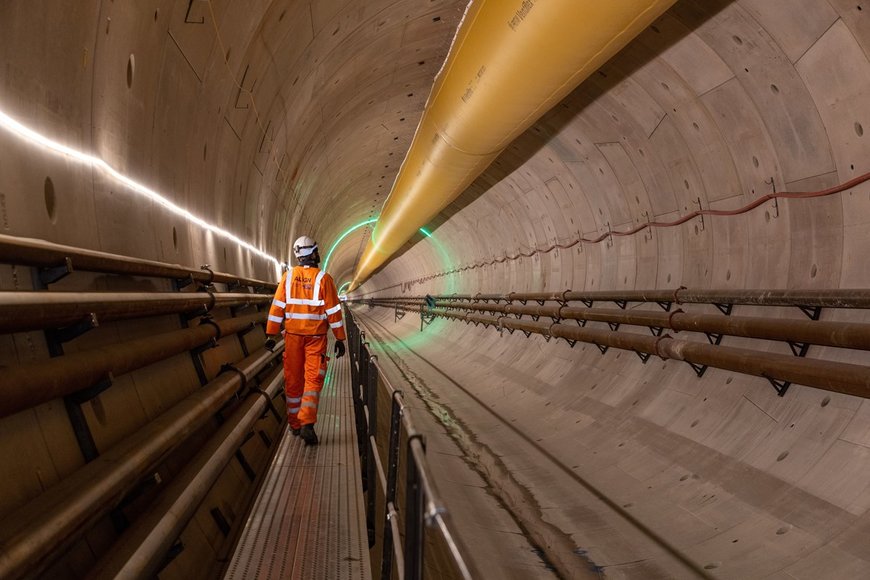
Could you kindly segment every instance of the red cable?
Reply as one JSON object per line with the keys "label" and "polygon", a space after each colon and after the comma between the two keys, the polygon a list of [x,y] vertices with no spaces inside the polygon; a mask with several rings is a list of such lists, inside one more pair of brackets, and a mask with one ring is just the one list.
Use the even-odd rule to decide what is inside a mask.
{"label": "red cable", "polygon": [[549,252],[555,249],[569,249],[580,243],[587,243],[592,244],[599,243],[612,236],[631,236],[649,228],[663,228],[679,226],[691,220],[704,215],[717,216],[734,216],[747,213],[769,201],[777,199],[805,199],[829,196],[845,191],[870,180],[870,171],[836,186],[824,190],[807,192],[776,192],[764,195],[744,206],[733,210],[715,210],[711,209],[694,211],[671,222],[647,222],[627,231],[609,231],[596,238],[590,239],[581,237],[566,245],[555,243],[544,249],[532,249],[527,253],[519,252],[515,255],[507,255],[487,261],[481,262],[416,279],[410,282],[420,282],[462,271],[478,268],[524,257],[531,257],[536,254]]}

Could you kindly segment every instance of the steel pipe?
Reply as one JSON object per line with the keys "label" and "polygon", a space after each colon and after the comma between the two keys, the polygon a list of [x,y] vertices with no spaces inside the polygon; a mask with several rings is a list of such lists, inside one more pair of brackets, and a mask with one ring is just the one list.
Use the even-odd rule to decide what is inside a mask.
{"label": "steel pipe", "polygon": [[671,359],[763,377],[768,379],[795,383],[826,390],[870,399],[870,367],[860,365],[763,352],[755,350],[720,346],[677,339],[668,335],[657,337],[638,334],[587,328],[555,323],[526,321],[504,316],[496,317],[467,314],[463,317],[443,311],[435,311],[436,315],[462,319],[471,322],[581,342],[659,356],[664,359]]}
{"label": "steel pipe", "polygon": [[238,333],[265,319],[264,312],[243,317],[210,322],[191,328],[164,333],[145,338],[22,365],[3,368],[0,374],[0,418],[91,386],[111,376],[119,376],[205,344],[213,339]]}
{"label": "steel pipe", "polygon": [[[448,302],[436,301],[436,306],[450,310],[459,310],[496,313],[584,321],[592,321],[659,328],[708,334],[734,336],[864,350],[870,350],[870,324],[845,322],[819,321],[804,319],[789,319],[701,314],[692,314],[677,310],[670,313],[650,311],[588,308],[561,306],[557,304],[520,304],[512,303],[500,304],[476,302]],[[403,305],[419,311],[421,303],[417,302]],[[377,305],[392,306],[389,301],[373,301]]]}
{"label": "steel pipe", "polygon": [[[89,573],[87,577],[93,579],[126,578],[150,578],[156,576],[168,550],[184,529],[245,438],[267,407],[268,403],[264,397],[250,394],[242,404],[170,484],[142,518],[136,521],[133,528],[126,531]],[[277,373],[263,389],[271,401],[283,386],[283,373]]]}
{"label": "steel pipe", "polygon": [[[777,289],[724,290],[693,290],[681,287],[673,290],[600,291],[586,292],[565,291],[561,292],[511,292],[503,294],[492,293],[433,295],[438,302],[460,301],[537,302],[593,302],[670,303],[681,304],[686,303],[707,304],[837,308],[855,308],[870,309],[870,289],[799,290]],[[425,299],[421,297],[383,297],[358,299],[350,302],[389,301],[405,301],[419,303]]]}
{"label": "steel pipe", "polygon": [[[11,580],[25,575],[37,577],[97,520],[119,503],[126,493],[158,464],[166,455],[209,421],[242,385],[242,377],[235,372],[221,375],[71,475],[26,504],[8,514],[0,523],[0,578]],[[278,356],[280,348],[273,352],[262,350],[235,364],[248,380],[253,379],[265,365]],[[273,372],[269,381],[282,372],[278,367]]]}
{"label": "steel pipe", "polygon": [[91,292],[0,292],[0,332],[16,332],[46,328],[70,326],[88,319],[93,313],[99,322],[194,311],[200,309],[207,311],[214,308],[250,304],[264,304],[270,302],[272,297],[267,295],[240,293],[211,293],[203,292],[181,293],[113,293]]}
{"label": "steel pipe", "polygon": [[62,266],[70,263],[74,269],[78,270],[113,274],[182,279],[189,279],[203,283],[216,282],[249,286],[263,286],[274,290],[276,284],[260,280],[240,277],[225,273],[192,268],[179,265],[135,258],[92,250],[57,244],[43,240],[5,235],[0,235],[0,263],[48,268]]}

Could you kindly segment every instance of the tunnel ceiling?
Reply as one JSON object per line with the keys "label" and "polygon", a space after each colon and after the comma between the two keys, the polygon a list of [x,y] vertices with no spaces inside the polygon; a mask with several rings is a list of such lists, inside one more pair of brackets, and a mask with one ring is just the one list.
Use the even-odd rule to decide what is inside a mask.
{"label": "tunnel ceiling", "polygon": [[[444,58],[465,2],[408,2],[262,2],[262,11],[251,10],[249,27],[228,26],[242,15],[216,15],[223,35],[245,47],[235,63],[231,54],[229,64],[245,88],[255,87],[251,95],[261,113],[251,112],[237,87],[229,86],[232,113],[242,124],[234,131],[242,135],[235,180],[246,182],[248,192],[243,206],[267,208],[259,217],[264,241],[279,250],[297,236],[307,232],[319,239],[324,257],[333,241],[352,226],[376,216],[410,142],[433,79]],[[368,231],[360,229],[347,236],[331,259],[336,274],[352,266],[359,243]],[[216,76],[228,76],[219,56],[212,55],[209,67]]]}

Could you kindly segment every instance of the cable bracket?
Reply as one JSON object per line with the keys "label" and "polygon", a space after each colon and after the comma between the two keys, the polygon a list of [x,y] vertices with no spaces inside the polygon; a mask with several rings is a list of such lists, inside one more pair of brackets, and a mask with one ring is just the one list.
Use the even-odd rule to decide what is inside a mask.
{"label": "cable bracket", "polygon": [[700,365],[689,361],[685,361],[694,371],[699,378],[703,377],[708,367],[707,365]]}
{"label": "cable bracket", "polygon": [[822,306],[806,306],[798,305],[798,308],[807,316],[814,321],[819,321],[822,309]]}
{"label": "cable bracket", "polygon": [[41,267],[37,269],[39,282],[45,287],[59,281],[74,271],[71,258],[69,257],[64,257],[63,263],[57,266]]}
{"label": "cable bracket", "polygon": [[783,397],[788,390],[792,383],[789,381],[782,381],[765,375],[761,375],[769,381],[777,393],[778,396]]}

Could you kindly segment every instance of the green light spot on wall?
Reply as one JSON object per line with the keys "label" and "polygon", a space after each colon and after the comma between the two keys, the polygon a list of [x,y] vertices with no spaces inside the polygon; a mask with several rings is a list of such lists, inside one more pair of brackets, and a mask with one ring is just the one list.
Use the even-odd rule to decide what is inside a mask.
{"label": "green light spot on wall", "polygon": [[[323,263],[322,269],[327,270],[331,257],[338,246],[345,238],[358,229],[373,223],[377,222],[378,218],[371,218],[355,225],[344,231],[332,245]],[[450,257],[445,248],[431,232],[425,228],[419,228],[420,233],[432,242],[437,254],[441,256],[442,270],[446,270],[450,268],[452,264]],[[455,292],[455,281],[451,275],[446,280],[448,286],[444,289],[444,293],[451,293]],[[339,290],[340,295],[350,283],[346,281]],[[374,227],[372,233],[372,240],[374,243]]]}
{"label": "green light spot on wall", "polygon": [[327,270],[329,262],[333,253],[337,247],[346,237],[359,228],[377,221],[377,218],[371,218],[371,219],[361,222],[353,226],[340,235],[338,239],[333,243],[323,263],[322,269]]}

